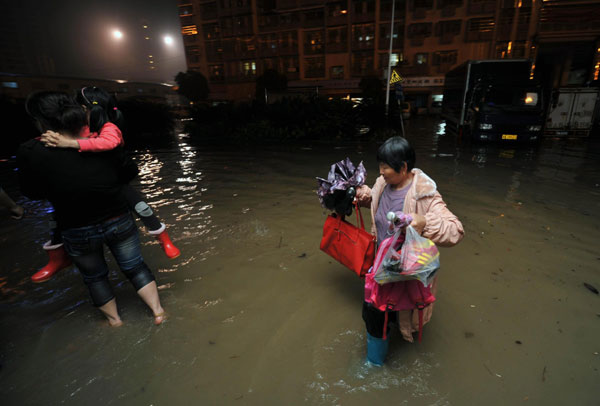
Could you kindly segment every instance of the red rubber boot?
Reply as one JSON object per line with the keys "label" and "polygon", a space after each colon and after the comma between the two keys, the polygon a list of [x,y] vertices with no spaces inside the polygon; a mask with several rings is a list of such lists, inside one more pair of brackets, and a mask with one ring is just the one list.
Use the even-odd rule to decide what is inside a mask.
{"label": "red rubber boot", "polygon": [[51,245],[49,240],[43,247],[46,252],[48,253],[49,259],[48,263],[31,277],[32,282],[39,283],[47,281],[55,274],[59,271],[71,265],[72,264],[71,260],[65,251],[62,244]]}
{"label": "red rubber boot", "polygon": [[172,259],[178,257],[180,254],[180,250],[174,245],[165,229],[159,234],[154,235],[161,245],[164,251],[168,258]]}

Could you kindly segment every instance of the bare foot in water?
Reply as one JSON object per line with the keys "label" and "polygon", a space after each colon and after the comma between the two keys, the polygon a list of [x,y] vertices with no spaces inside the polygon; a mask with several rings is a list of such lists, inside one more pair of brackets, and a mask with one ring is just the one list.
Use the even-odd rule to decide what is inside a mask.
{"label": "bare foot in water", "polygon": [[154,324],[158,326],[159,325],[160,325],[167,320],[167,314],[163,311],[159,313],[154,315]]}
{"label": "bare foot in water", "polygon": [[108,322],[110,327],[119,327],[123,325],[123,323],[119,316],[119,318],[110,317],[107,317]]}

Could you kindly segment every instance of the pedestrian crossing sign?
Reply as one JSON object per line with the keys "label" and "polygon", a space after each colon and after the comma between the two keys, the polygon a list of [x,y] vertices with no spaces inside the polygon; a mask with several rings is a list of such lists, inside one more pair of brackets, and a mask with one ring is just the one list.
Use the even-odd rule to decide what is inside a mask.
{"label": "pedestrian crossing sign", "polygon": [[389,83],[392,84],[403,81],[403,79],[398,73],[396,70],[392,70],[392,74]]}

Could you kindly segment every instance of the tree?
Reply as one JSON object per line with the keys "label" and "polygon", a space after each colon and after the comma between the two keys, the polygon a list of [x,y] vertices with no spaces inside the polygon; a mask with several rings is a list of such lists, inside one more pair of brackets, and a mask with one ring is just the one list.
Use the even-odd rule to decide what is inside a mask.
{"label": "tree", "polygon": [[371,75],[363,77],[359,83],[359,87],[361,88],[363,98],[370,100],[374,102],[379,102],[383,100],[384,93],[383,86],[383,81],[376,76]]}
{"label": "tree", "polygon": [[265,89],[269,92],[284,92],[287,88],[287,77],[273,69],[267,69],[261,76],[257,77],[256,82],[256,98],[259,100],[265,100]]}
{"label": "tree", "polygon": [[180,72],[176,75],[175,80],[177,82],[178,86],[177,92],[193,102],[204,100],[208,97],[209,91],[208,82],[202,73],[188,70],[187,72]]}

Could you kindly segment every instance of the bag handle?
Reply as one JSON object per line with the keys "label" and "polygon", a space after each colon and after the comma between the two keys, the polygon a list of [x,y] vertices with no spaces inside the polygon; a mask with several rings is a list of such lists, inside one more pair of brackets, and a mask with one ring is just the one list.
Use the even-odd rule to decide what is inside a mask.
{"label": "bag handle", "polygon": [[361,211],[357,201],[353,203],[354,204],[357,217],[357,227],[360,223],[360,227],[364,230],[365,230],[365,228],[363,219]]}

